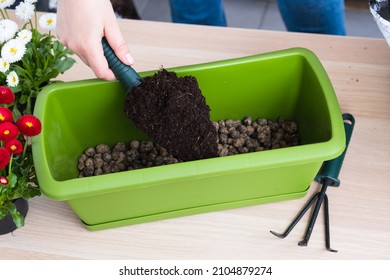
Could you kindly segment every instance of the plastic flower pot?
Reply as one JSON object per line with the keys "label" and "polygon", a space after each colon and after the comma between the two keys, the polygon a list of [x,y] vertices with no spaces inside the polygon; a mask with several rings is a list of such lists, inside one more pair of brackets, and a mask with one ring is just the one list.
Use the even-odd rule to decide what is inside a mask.
{"label": "plastic flower pot", "polygon": [[[16,230],[17,228],[10,214],[9,214],[2,219],[0,219],[0,235],[2,235],[10,233]],[[16,208],[21,214],[24,218],[26,218],[28,211],[29,207],[28,205],[28,201],[22,198],[19,198],[13,201],[13,202],[16,207]]]}
{"label": "plastic flower pot", "polygon": [[[96,80],[88,80],[57,84],[47,87],[39,94],[35,107],[35,114],[42,122],[43,132],[33,139],[34,159],[41,192],[53,200],[66,201],[88,229],[96,230],[205,212],[298,198],[303,197],[323,162],[336,157],[344,151],[345,137],[340,109],[334,90],[328,77],[318,58],[309,50],[296,48],[234,59],[168,69],[177,72],[179,76],[192,75],[198,79],[199,85],[211,109],[212,120],[231,119],[241,119],[247,115],[257,118],[277,119],[280,115],[298,122],[301,142],[298,146],[231,156],[221,157],[83,178],[78,178],[77,160],[86,148],[102,143],[113,145],[120,141],[127,143],[134,139],[147,139],[122,112],[126,93],[119,82],[108,82]],[[143,77],[151,75],[157,71],[139,73]]]}

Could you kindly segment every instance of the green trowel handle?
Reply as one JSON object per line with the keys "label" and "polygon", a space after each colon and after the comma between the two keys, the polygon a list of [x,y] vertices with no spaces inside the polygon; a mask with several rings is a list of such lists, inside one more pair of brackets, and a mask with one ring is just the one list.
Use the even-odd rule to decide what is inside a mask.
{"label": "green trowel handle", "polygon": [[330,160],[324,162],[318,174],[316,175],[315,180],[320,183],[323,183],[326,178],[328,182],[330,182],[329,186],[336,186],[336,187],[340,185],[340,181],[338,178],[344,159],[347,150],[352,134],[355,122],[354,116],[348,113],[344,113],[342,117],[343,117],[345,131],[346,137],[346,144],[345,149],[341,155],[334,159]]}
{"label": "green trowel handle", "polygon": [[120,61],[108,43],[104,36],[102,39],[102,44],[105,56],[107,60],[109,67],[114,73],[116,77],[126,89],[128,91],[134,87],[141,85],[142,79],[138,74],[132,67],[125,64]]}

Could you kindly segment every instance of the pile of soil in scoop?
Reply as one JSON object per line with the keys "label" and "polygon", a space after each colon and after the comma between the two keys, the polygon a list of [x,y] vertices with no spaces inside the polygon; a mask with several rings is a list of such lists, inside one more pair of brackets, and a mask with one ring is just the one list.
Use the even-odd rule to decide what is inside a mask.
{"label": "pile of soil in scoop", "polygon": [[146,77],[138,87],[134,87],[128,94],[125,103],[125,114],[134,122],[137,127],[147,134],[150,139],[160,146],[165,147],[170,154],[183,160],[194,160],[215,157],[218,155],[217,133],[210,119],[210,108],[206,103],[205,99],[200,90],[196,78],[191,76],[179,77],[173,72],[162,69],[151,77]]}

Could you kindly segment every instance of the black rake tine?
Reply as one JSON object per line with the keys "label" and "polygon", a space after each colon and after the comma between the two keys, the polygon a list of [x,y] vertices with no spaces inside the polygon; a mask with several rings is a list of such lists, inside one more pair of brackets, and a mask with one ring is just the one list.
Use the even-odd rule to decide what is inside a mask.
{"label": "black rake tine", "polygon": [[307,246],[307,245],[309,241],[313,230],[321,207],[325,197],[327,188],[331,181],[327,179],[323,182],[323,184],[321,190],[318,194],[318,198],[317,202],[315,206],[307,227],[304,239],[299,242],[298,243],[299,246]]}
{"label": "black rake tine", "polygon": [[284,238],[288,236],[288,235],[296,225],[310,208],[313,204],[316,199],[318,198],[319,194],[318,192],[317,194],[313,195],[311,199],[308,201],[304,207],[293,221],[287,228],[284,233],[281,234],[273,231],[271,230],[270,232],[274,235],[280,238]]}
{"label": "black rake tine", "polygon": [[338,251],[331,248],[330,245],[330,231],[329,212],[329,204],[327,195],[325,193],[324,202],[324,206],[325,224],[325,233],[326,249],[331,252],[338,252]]}

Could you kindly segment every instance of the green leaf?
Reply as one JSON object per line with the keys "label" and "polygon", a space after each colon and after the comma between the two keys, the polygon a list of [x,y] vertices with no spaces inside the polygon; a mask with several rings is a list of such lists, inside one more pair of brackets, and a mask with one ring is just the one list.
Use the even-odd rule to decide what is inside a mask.
{"label": "green leaf", "polygon": [[25,104],[27,102],[28,98],[28,96],[26,95],[22,95],[19,99],[19,103],[21,104]]}
{"label": "green leaf", "polygon": [[18,181],[18,176],[13,173],[11,173],[8,175],[8,179],[9,181],[8,185],[10,188],[14,188],[17,185]]}
{"label": "green leaf", "polygon": [[56,66],[59,72],[62,73],[66,72],[69,69],[73,66],[76,61],[72,58],[67,58],[63,60],[60,60],[62,61],[56,63]]}
{"label": "green leaf", "polygon": [[[25,174],[22,175],[24,176],[20,176],[18,182],[18,186],[20,189],[25,187],[27,185],[28,181]],[[23,170],[22,172],[24,173]]]}
{"label": "green leaf", "polygon": [[11,213],[16,213],[17,211],[17,209],[14,203],[10,202],[7,202],[4,206],[4,207],[8,213],[13,214]]}
{"label": "green leaf", "polygon": [[41,192],[39,188],[26,188],[24,192],[22,193],[22,197],[27,200],[28,199],[32,198],[36,196],[40,196],[41,194]]}
{"label": "green leaf", "polygon": [[0,220],[1,220],[7,216],[9,214],[5,212],[2,208],[1,206],[0,209]]}
{"label": "green leaf", "polygon": [[21,115],[21,113],[17,107],[15,106],[13,106],[12,110],[13,116],[14,114],[14,119],[18,119]]}
{"label": "green leaf", "polygon": [[19,227],[23,227],[24,225],[24,217],[17,211],[13,213],[10,213],[12,217],[14,223],[19,229]]}

